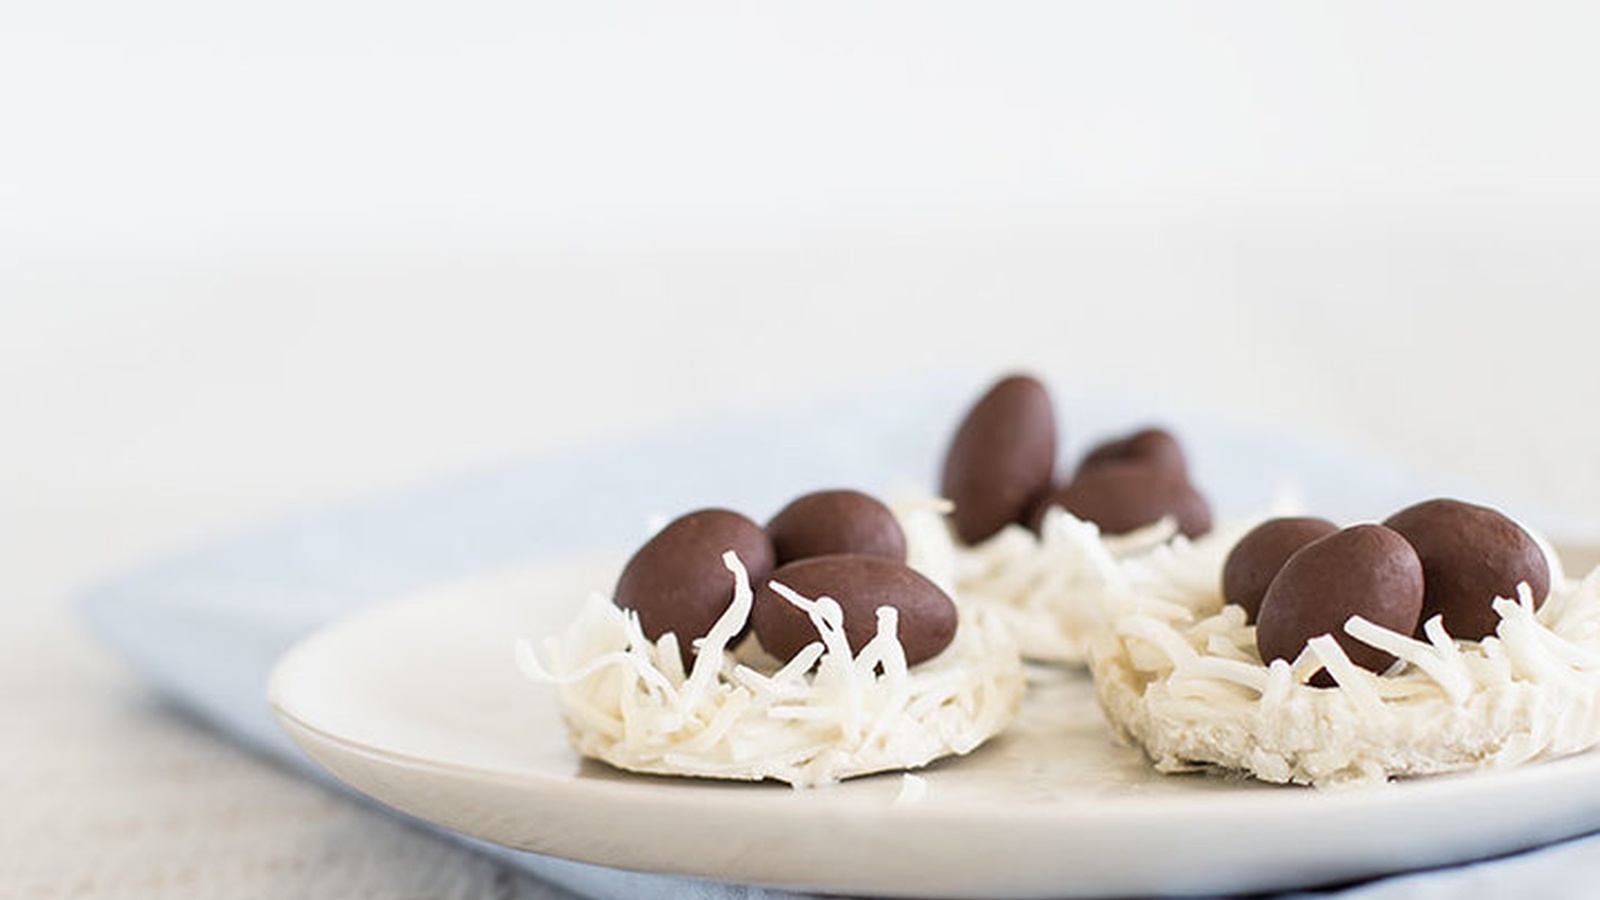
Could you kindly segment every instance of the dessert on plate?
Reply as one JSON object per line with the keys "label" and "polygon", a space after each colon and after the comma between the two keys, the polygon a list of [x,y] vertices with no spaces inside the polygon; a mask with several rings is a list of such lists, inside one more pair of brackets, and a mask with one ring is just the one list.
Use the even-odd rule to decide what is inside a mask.
{"label": "dessert on plate", "polygon": [[1600,570],[1580,580],[1567,578],[1549,545],[1495,509],[1438,498],[1403,509],[1382,522],[1347,526],[1307,517],[1273,519],[1259,525],[1226,551],[1178,543],[1127,562],[1111,626],[1095,640],[1090,663],[1098,701],[1117,733],[1139,746],[1163,773],[1220,768],[1264,781],[1329,786],[1515,764],[1578,752],[1600,743]]}
{"label": "dessert on plate", "polygon": [[1172,433],[1152,427],[1094,445],[1070,473],[1057,472],[1057,427],[1048,391],[1038,379],[1015,374],[996,381],[963,418],[944,456],[940,498],[890,507],[856,490],[826,490],[798,497],[763,525],[727,509],[698,509],[669,523],[632,554],[610,595],[594,595],[565,633],[536,649],[518,641],[517,661],[528,677],[557,686],[571,745],[581,754],[633,772],[816,785],[870,773],[914,769],[946,756],[967,754],[1009,725],[1024,699],[1023,659],[1086,664],[1099,705],[1115,734],[1140,748],[1159,772],[1222,771],[1269,782],[1331,786],[1508,765],[1582,751],[1600,743],[1600,571],[1571,580],[1546,542],[1497,510],[1445,498],[1414,504],[1377,523],[1340,524],[1304,515],[1214,526],[1208,502],[1191,482],[1184,450]]}
{"label": "dessert on plate", "polygon": [[565,634],[547,641],[541,654],[519,640],[518,665],[534,680],[557,684],[570,742],[580,754],[635,772],[743,780],[773,779],[804,788],[870,773],[918,768],[943,757],[968,753],[1008,725],[1020,706],[1025,680],[1011,633],[992,611],[958,604],[951,592],[951,550],[937,506],[922,503],[896,513],[866,494],[838,489],[800,496],[763,527],[732,510],[704,509],[676,518],[641,547],[622,570],[613,596],[594,595]]}

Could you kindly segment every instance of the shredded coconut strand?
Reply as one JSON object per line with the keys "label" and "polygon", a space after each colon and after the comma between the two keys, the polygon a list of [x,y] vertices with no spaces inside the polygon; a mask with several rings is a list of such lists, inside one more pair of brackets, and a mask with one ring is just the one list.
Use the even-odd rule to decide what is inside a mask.
{"label": "shredded coconut strand", "polygon": [[[1578,752],[1600,743],[1600,569],[1581,581],[1553,578],[1550,596],[1536,612],[1528,586],[1520,585],[1517,598],[1496,598],[1493,606],[1501,618],[1496,634],[1481,641],[1454,640],[1437,616],[1424,624],[1422,641],[1353,616],[1343,627],[1350,636],[1398,658],[1383,675],[1355,666],[1331,636],[1315,637],[1297,660],[1263,665],[1241,608],[1224,605],[1217,585],[1227,549],[1174,541],[1171,546],[1122,562],[1122,592],[1108,589],[1099,595],[1111,624],[1092,641],[1090,664],[1099,703],[1120,735],[1142,747],[1161,772],[1180,772],[1215,767],[1244,771],[1263,781],[1331,786],[1526,762]],[[1325,667],[1338,686],[1312,687],[1309,678]]]}
{"label": "shredded coconut strand", "polygon": [[[854,656],[849,652],[839,605],[826,595],[810,599],[774,582],[774,590],[809,616],[819,638],[781,667],[748,641],[735,650],[728,645],[747,622],[754,595],[745,568],[731,550],[722,557],[734,583],[734,601],[708,634],[696,643],[697,654],[686,676],[672,634],[652,643],[643,634],[635,613],[617,607],[601,594],[592,596],[564,635],[545,641],[543,661],[527,641],[516,642],[516,662],[528,679],[557,686],[570,741],[577,752],[631,771],[745,780],[773,779],[804,788],[874,772],[917,768],[944,756],[968,753],[1004,728],[1019,710],[1025,679],[1016,645],[1004,622],[990,608],[961,605],[959,627],[951,645],[935,658],[909,668],[897,635],[898,611],[888,607],[878,609],[876,635]],[[952,551],[928,539],[943,527],[937,506],[926,504],[903,514],[915,559],[926,560],[936,582]]]}

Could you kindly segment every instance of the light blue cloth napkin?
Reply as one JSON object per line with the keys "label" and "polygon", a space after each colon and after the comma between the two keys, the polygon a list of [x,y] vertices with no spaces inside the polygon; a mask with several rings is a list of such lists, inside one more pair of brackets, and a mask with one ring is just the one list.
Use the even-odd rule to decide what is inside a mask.
{"label": "light blue cloth napkin", "polygon": [[[176,700],[239,741],[328,782],[275,725],[265,701],[266,677],[278,656],[298,639],[332,619],[412,590],[506,565],[599,550],[625,550],[637,542],[645,516],[721,504],[763,519],[800,492],[849,485],[885,495],[899,488],[932,492],[940,455],[957,420],[987,379],[942,377],[890,382],[803,403],[741,411],[631,439],[562,452],[348,508],[315,512],[162,561],[81,594],[81,610],[98,634]],[[1377,519],[1410,502],[1449,491],[1389,463],[1315,441],[1193,410],[1161,408],[1148,402],[1056,392],[1066,459],[1074,459],[1090,441],[1156,421],[1176,429],[1188,448],[1193,474],[1223,518],[1262,512],[1278,487],[1294,486],[1307,509],[1336,520]],[[1437,897],[1470,889],[1479,895],[1536,884],[1542,897],[1568,883],[1584,896],[1600,876],[1600,841],[1592,838],[1509,859],[1370,883],[1340,895],[1363,898]],[[580,895],[607,900],[646,896],[692,898],[783,897],[777,892],[729,884],[620,871],[500,848],[450,833],[453,837]]]}

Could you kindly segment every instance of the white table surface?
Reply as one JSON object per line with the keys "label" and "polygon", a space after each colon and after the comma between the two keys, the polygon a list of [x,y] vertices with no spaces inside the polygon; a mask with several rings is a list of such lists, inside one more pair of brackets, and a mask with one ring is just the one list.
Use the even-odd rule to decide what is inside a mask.
{"label": "white table surface", "polygon": [[1541,8],[1511,20],[1470,3],[1186,19],[1164,6],[1154,26],[1131,12],[863,13],[841,37],[824,12],[730,16],[703,9],[628,21],[565,11],[539,23],[475,5],[443,27],[419,13],[340,4],[247,23],[166,2],[128,11],[24,3],[0,14],[0,270],[0,705],[10,722],[0,743],[0,895],[49,897],[556,896],[236,751],[172,710],[78,631],[62,601],[75,586],[229,528],[561,445],[621,437],[678,417],[802,396],[815,389],[904,371],[1042,369],[1060,381],[1280,423],[1386,453],[1502,501],[1565,511],[1564,529],[1600,520],[1600,352],[1600,132],[1583,109],[1599,68],[1586,48],[1594,14]]}

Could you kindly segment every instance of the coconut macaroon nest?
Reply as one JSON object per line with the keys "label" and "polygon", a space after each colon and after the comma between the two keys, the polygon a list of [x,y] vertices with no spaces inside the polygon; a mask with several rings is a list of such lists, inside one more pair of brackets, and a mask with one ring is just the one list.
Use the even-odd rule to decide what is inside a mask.
{"label": "coconut macaroon nest", "polygon": [[[1380,525],[1360,525],[1308,538],[1287,554],[1272,545],[1270,521],[1244,537],[1233,550],[1181,541],[1126,563],[1112,623],[1090,649],[1097,698],[1114,730],[1143,749],[1160,772],[1230,769],[1269,782],[1330,786],[1515,764],[1582,751],[1600,742],[1600,569],[1581,580],[1567,579],[1549,547],[1518,528],[1521,538],[1470,548],[1485,537],[1474,528],[1499,513],[1454,501],[1431,501],[1404,510]],[[1263,596],[1227,602],[1223,593],[1239,590],[1254,555],[1277,556]],[[1503,587],[1474,583],[1471,565],[1486,559],[1494,564],[1482,570]]]}
{"label": "coconut macaroon nest", "polygon": [[[960,608],[946,594],[950,549],[936,511],[923,508],[906,516],[897,555],[891,545],[882,554],[820,552],[783,562],[782,553],[795,549],[795,537],[852,534],[858,545],[872,529],[814,527],[806,519],[839,515],[840,500],[854,506],[845,512],[856,518],[864,494],[803,504],[798,528],[781,514],[766,529],[776,540],[778,557],[763,552],[751,529],[761,528],[726,510],[702,510],[673,522],[636,553],[622,574],[615,597],[593,596],[566,633],[545,642],[542,656],[526,641],[517,642],[518,666],[533,680],[556,684],[570,741],[576,752],[628,771],[709,778],[783,781],[800,788],[870,773],[918,768],[945,756],[966,754],[1009,725],[1019,709],[1026,683],[1018,651],[1006,625],[987,608]],[[696,599],[680,594],[686,574],[714,610],[701,635],[684,642],[678,636],[702,629],[682,612],[696,609]],[[798,552],[828,551],[800,540]]]}

